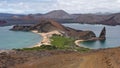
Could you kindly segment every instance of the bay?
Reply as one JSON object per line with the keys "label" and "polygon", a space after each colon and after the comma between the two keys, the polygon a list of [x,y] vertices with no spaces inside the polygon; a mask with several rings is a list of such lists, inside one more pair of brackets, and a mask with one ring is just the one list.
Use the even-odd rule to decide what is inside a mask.
{"label": "bay", "polygon": [[6,49],[21,48],[30,47],[38,43],[38,41],[39,43],[41,39],[42,41],[42,37],[40,35],[30,32],[15,31],[10,31],[9,29],[13,28],[11,27],[13,26],[3,26],[5,27],[0,27],[0,49]]}
{"label": "bay", "polygon": [[93,31],[96,35],[98,37],[100,33],[104,26],[105,28],[106,26],[106,40],[105,41],[101,41],[87,42],[82,42],[81,41],[80,46],[93,49],[105,48],[120,47],[120,26],[114,26],[100,25],[95,25],[85,24],[71,23],[72,24],[67,23],[65,24],[63,24],[63,25],[77,29],[82,30],[89,30]]}

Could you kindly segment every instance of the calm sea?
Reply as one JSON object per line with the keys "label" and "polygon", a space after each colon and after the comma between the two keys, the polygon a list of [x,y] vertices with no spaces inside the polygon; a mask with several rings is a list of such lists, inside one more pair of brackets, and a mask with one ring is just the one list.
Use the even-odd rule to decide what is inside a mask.
{"label": "calm sea", "polygon": [[67,23],[63,25],[68,26],[76,29],[85,30],[91,30],[95,32],[96,36],[100,36],[99,35],[104,26],[106,27],[107,32],[105,33],[107,33],[106,37],[106,41],[102,41],[101,43],[101,41],[89,42],[84,42],[80,43],[80,47],[81,46],[93,49],[104,48],[105,48],[120,47],[120,26],[114,26],[100,25],[96,25],[82,24],[75,23],[69,24]]}
{"label": "calm sea", "polygon": [[16,31],[10,31],[9,29],[13,27],[11,26],[6,26],[4,27],[0,27],[0,49],[8,49],[19,48],[30,47],[38,43],[42,38],[38,35],[34,33],[30,32],[26,32]]}
{"label": "calm sea", "polygon": [[[85,24],[71,23],[72,24],[67,23],[65,24],[63,24],[63,25],[71,27],[76,29],[85,30],[90,30],[94,31],[97,36],[99,36],[100,33],[103,27],[105,26],[107,31],[107,35],[105,36],[107,36],[106,41],[102,42],[101,41],[89,42],[84,42],[80,43],[80,46],[90,48],[92,49],[105,48],[120,47],[120,26],[114,26],[98,25],[93,25]],[[12,28],[12,26],[6,26],[4,27],[0,27],[0,49],[8,49],[19,48],[30,47],[38,43],[42,38],[42,37],[38,35],[31,32],[27,32],[15,31],[9,31],[10,28]]]}

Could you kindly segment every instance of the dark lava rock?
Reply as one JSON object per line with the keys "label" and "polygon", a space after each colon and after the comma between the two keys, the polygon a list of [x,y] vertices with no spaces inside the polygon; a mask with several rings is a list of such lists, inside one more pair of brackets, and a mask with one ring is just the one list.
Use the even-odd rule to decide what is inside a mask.
{"label": "dark lava rock", "polygon": [[106,28],[104,27],[101,32],[99,38],[99,40],[106,40]]}
{"label": "dark lava rock", "polygon": [[17,25],[13,26],[13,28],[9,30],[18,31],[30,31],[31,25],[26,24],[28,25],[23,24],[25,25]]}

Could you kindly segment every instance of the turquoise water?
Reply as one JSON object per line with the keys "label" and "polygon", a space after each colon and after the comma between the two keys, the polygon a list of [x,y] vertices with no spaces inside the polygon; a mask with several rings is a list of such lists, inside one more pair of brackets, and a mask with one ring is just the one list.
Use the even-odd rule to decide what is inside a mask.
{"label": "turquoise water", "polygon": [[11,26],[6,26],[4,27],[0,27],[0,49],[8,49],[19,48],[30,47],[38,43],[42,38],[38,35],[34,33],[30,32],[15,31],[10,31],[9,29],[13,27]]}
{"label": "turquoise water", "polygon": [[80,43],[80,47],[81,46],[93,49],[104,48],[105,48],[120,47],[120,26],[114,26],[100,25],[96,25],[82,24],[74,23],[70,24],[66,23],[67,24],[63,24],[63,25],[71,27],[76,29],[85,30],[91,30],[95,32],[96,36],[100,36],[99,35],[103,27],[105,26],[107,31],[105,32],[107,33],[106,36],[106,41],[102,41],[88,42],[84,42]]}
{"label": "turquoise water", "polygon": [[[99,36],[99,35],[101,31],[104,26],[106,27],[107,33],[106,31],[107,35],[105,36],[107,36],[106,41],[100,42],[102,41],[88,42],[84,42],[80,43],[80,47],[81,46],[93,49],[104,48],[120,47],[120,26],[111,26],[101,25],[97,25],[81,24],[74,23],[70,24],[66,23],[67,24],[63,24],[63,25],[71,27],[76,29],[85,30],[90,30],[94,31],[97,36]],[[38,35],[31,32],[27,32],[15,31],[9,31],[10,28],[12,28],[12,26],[6,26],[4,27],[0,27],[0,49],[8,49],[19,48],[30,47],[34,45],[39,42],[39,41],[43,38]]]}

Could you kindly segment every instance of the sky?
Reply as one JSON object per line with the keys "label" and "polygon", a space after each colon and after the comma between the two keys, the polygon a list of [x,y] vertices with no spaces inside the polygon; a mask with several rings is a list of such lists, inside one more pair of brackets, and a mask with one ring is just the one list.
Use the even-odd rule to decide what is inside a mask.
{"label": "sky", "polygon": [[101,12],[103,13],[108,12],[113,13],[120,12],[120,0],[0,0],[0,13],[17,13],[21,14],[40,13],[46,13],[53,10],[64,10],[68,12],[69,13],[96,13]]}

